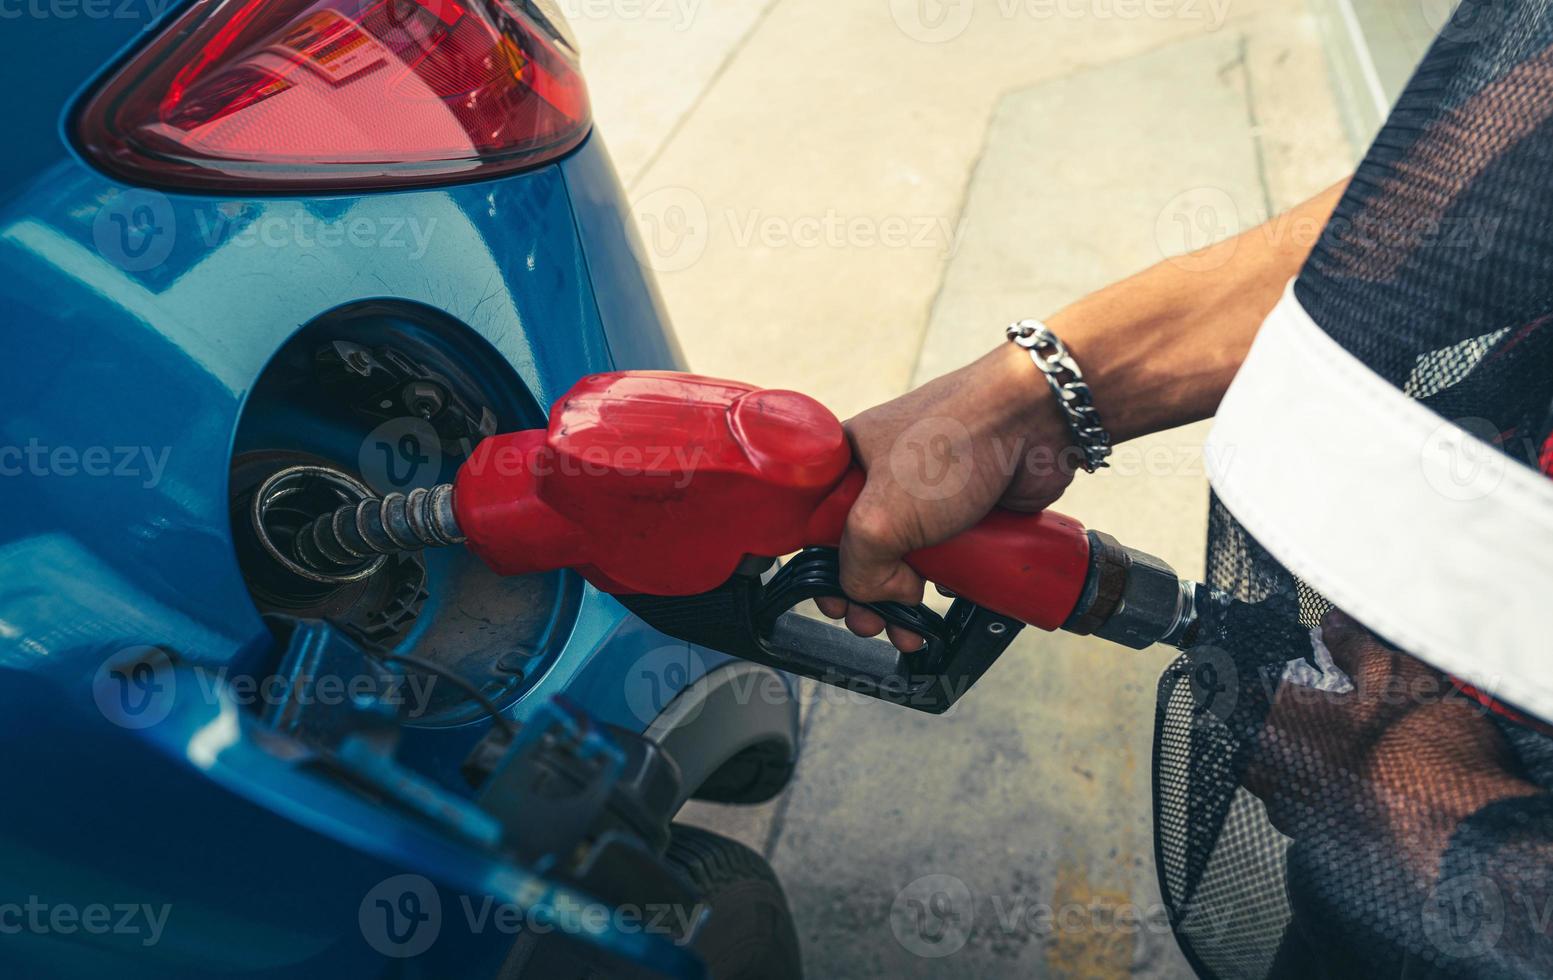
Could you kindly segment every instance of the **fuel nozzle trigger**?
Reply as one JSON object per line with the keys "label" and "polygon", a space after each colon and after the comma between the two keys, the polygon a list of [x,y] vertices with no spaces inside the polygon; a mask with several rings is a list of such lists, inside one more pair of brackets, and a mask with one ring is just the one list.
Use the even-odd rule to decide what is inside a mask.
{"label": "fuel nozzle trigger", "polygon": [[620,600],[637,615],[668,635],[842,688],[930,713],[943,713],[964,695],[1010,644],[1024,624],[957,597],[946,616],[925,607],[891,603],[867,604],[884,619],[924,636],[925,647],[906,654],[883,640],[856,636],[848,630],[801,614],[795,607],[811,598],[842,595],[836,550],[809,547],[768,577],[755,570],[742,570],[717,590],[688,597],[620,596]]}

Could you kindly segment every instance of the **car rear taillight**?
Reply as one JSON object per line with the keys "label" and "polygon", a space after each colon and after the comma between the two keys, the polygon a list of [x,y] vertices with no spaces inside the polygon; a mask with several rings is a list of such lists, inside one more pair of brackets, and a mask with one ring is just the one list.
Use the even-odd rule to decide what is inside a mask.
{"label": "car rear taillight", "polygon": [[82,109],[76,130],[86,155],[106,169],[135,182],[174,187],[211,187],[257,191],[366,189],[471,179],[541,164],[574,148],[591,125],[587,95],[574,55],[560,33],[525,0],[199,0],[113,76]]}

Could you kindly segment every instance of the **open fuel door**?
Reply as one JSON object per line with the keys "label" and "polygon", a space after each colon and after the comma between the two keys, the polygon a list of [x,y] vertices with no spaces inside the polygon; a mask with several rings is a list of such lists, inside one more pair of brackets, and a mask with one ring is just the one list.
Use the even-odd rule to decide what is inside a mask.
{"label": "open fuel door", "polygon": [[[0,846],[16,856],[9,873],[22,891],[77,906],[108,902],[158,910],[154,944],[141,935],[25,936],[8,946],[18,962],[70,973],[69,963],[112,964],[119,975],[483,976],[500,978],[574,976],[702,978],[707,973],[691,947],[708,909],[701,895],[663,860],[679,786],[678,768],[657,746],[635,733],[598,724],[562,700],[551,701],[519,723],[501,717],[482,739],[467,727],[442,729],[443,741],[415,741],[402,724],[405,676],[393,662],[321,621],[272,619],[277,645],[217,671],[164,645],[133,647],[109,656],[76,692],[36,674],[0,668],[1,750],[18,785],[48,785],[49,797],[0,811]],[[338,690],[326,678],[353,680]]]}

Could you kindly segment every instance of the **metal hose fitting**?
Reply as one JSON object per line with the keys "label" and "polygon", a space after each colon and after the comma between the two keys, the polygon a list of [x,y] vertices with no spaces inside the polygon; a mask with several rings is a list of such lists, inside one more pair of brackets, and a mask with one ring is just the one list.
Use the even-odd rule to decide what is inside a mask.
{"label": "metal hose fitting", "polygon": [[453,484],[444,484],[431,489],[415,489],[408,494],[394,493],[381,498],[370,497],[326,513],[300,529],[293,542],[293,556],[299,564],[322,575],[346,574],[382,557],[465,542],[458,526],[453,505]]}

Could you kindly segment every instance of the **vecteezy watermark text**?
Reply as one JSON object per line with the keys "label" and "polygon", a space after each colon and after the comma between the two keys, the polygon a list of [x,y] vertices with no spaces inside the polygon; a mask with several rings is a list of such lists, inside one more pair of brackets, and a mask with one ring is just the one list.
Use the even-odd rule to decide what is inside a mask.
{"label": "vecteezy watermark text", "polygon": [[39,20],[128,20],[150,21],[159,18],[172,4],[173,0],[0,0],[0,21],[28,19]]}
{"label": "vecteezy watermark text", "polygon": [[146,903],[50,903],[32,894],[25,902],[0,903],[0,936],[27,934],[43,936],[71,936],[81,934],[93,936],[139,936],[141,946],[153,947],[161,938],[171,910],[171,904],[153,905]]}
{"label": "vecteezy watermark text", "polygon": [[[519,888],[511,901],[487,896],[458,895],[457,905],[463,931],[473,935],[491,932],[511,936],[524,932],[536,934],[601,935],[607,933],[660,936],[675,943],[685,943],[706,911],[705,906],[662,903],[608,905],[581,899],[535,880]],[[358,923],[364,939],[377,953],[394,958],[409,958],[423,954],[452,925],[437,887],[422,875],[406,874],[384,879],[365,893],[358,910]]]}
{"label": "vecteezy watermark text", "polygon": [[643,477],[659,477],[671,481],[674,489],[683,489],[693,481],[698,469],[710,456],[705,446],[666,445],[590,447],[575,455],[571,454],[525,451],[522,446],[503,445],[488,453],[477,453],[464,464],[462,471],[472,475],[492,474],[509,477],[524,473],[541,478],[554,475],[596,477],[610,476]]}
{"label": "vecteezy watermark text", "polygon": [[191,663],[180,676],[173,656],[160,647],[142,646],[122,649],[107,657],[94,674],[93,697],[103,716],[119,726],[134,730],[148,728],[166,719],[180,699],[206,704],[227,703],[244,707],[328,707],[363,704],[381,705],[395,708],[400,717],[415,720],[435,710],[433,697],[440,680],[436,675],[364,670],[353,675],[320,671],[301,676],[245,674]]}
{"label": "vecteezy watermark text", "polygon": [[553,5],[571,22],[614,20],[632,22],[662,22],[671,24],[674,31],[681,32],[690,28],[698,13],[703,0],[552,0]]}
{"label": "vecteezy watermark text", "polygon": [[1046,937],[1063,934],[1119,935],[1136,937],[1140,933],[1167,935],[1171,930],[1169,910],[1165,905],[1119,902],[1097,897],[1084,901],[1042,902],[1025,895],[975,895],[965,881],[952,874],[922,875],[897,892],[888,919],[896,939],[906,951],[925,958],[942,958],[958,952],[975,936],[997,935]]}
{"label": "vecteezy watermark text", "polygon": [[697,193],[684,187],[662,187],[635,198],[632,205],[649,262],[657,272],[677,272],[695,265],[705,253],[715,233],[737,249],[795,250],[848,249],[933,250],[950,257],[955,253],[966,230],[964,223],[938,214],[848,214],[834,208],[812,213],[779,213],[758,208],[712,211]]}
{"label": "vecteezy watermark text", "polygon": [[1246,221],[1235,199],[1223,188],[1202,185],[1178,193],[1168,201],[1156,219],[1156,240],[1161,254],[1173,265],[1189,272],[1215,272],[1231,262],[1243,239],[1270,246],[1326,247],[1338,255],[1405,255],[1427,250],[1451,250],[1464,253],[1469,261],[1481,261],[1491,254],[1504,221],[1502,215],[1482,214],[1443,215],[1409,212],[1387,213],[1363,211],[1351,216],[1326,216],[1294,211],[1280,213],[1269,218],[1257,215]]}
{"label": "vecteezy watermark text", "polygon": [[313,207],[283,202],[226,201],[214,206],[187,203],[175,208],[170,197],[150,189],[133,188],[106,195],[92,219],[92,239],[100,255],[127,272],[151,272],[168,261],[180,241],[195,242],[206,251],[222,247],[284,249],[308,252],[354,250],[382,251],[418,261],[429,252],[439,218],[411,213],[388,213],[379,208],[354,207],[340,215],[320,214]]}
{"label": "vecteezy watermark text", "polygon": [[996,19],[1005,23],[1019,19],[1038,23],[1056,20],[1091,20],[1099,22],[1153,20],[1169,20],[1206,23],[1209,32],[1218,30],[1227,20],[1231,0],[997,0],[996,5],[978,5],[976,0],[888,0],[891,15],[900,31],[911,39],[925,43],[945,43],[961,37],[978,18]]}
{"label": "vecteezy watermark text", "polygon": [[170,455],[171,447],[129,446],[48,446],[33,437],[24,446],[0,444],[0,477],[74,477],[139,479],[144,489],[153,489],[160,483]]}
{"label": "vecteezy watermark text", "polygon": [[220,212],[195,211],[195,220],[202,242],[208,247],[228,243],[241,248],[260,246],[272,248],[293,247],[304,249],[364,249],[406,250],[407,257],[418,260],[426,254],[437,223],[436,216],[394,215],[381,216],[357,215],[330,220],[299,209],[288,213],[266,213],[245,220]]}

